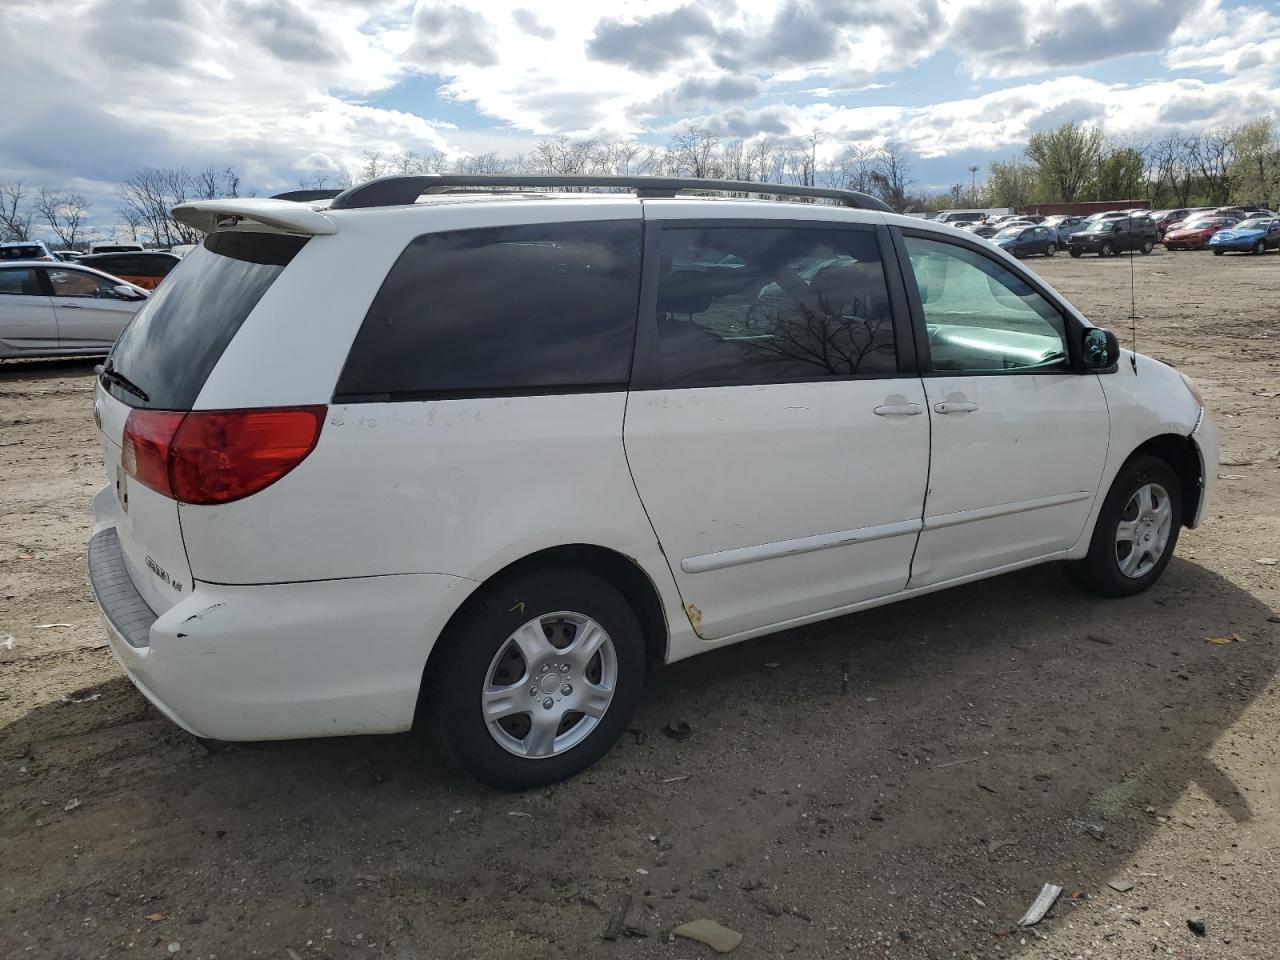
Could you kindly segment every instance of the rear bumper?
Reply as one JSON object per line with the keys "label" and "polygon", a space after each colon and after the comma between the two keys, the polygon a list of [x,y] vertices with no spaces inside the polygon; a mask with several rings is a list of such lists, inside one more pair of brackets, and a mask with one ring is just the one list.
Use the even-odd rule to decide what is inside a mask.
{"label": "rear bumper", "polygon": [[423,668],[436,636],[474,585],[469,580],[444,575],[424,574],[253,586],[227,586],[197,582],[184,600],[157,617],[142,601],[124,569],[114,527],[104,527],[91,540],[89,555],[90,579],[115,658],[140,691],[173,722],[199,737],[234,741],[400,732],[412,725]]}

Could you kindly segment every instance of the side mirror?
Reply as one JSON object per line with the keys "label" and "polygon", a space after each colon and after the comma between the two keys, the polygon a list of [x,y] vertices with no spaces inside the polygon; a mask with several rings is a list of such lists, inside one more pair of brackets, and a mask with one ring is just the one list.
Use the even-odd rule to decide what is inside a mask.
{"label": "side mirror", "polygon": [[1084,331],[1082,339],[1082,354],[1085,368],[1091,370],[1104,370],[1115,366],[1119,359],[1119,346],[1117,338],[1111,331],[1099,328],[1089,328]]}
{"label": "side mirror", "polygon": [[122,284],[113,286],[112,291],[118,298],[128,301],[133,301],[141,299],[146,295],[140,293],[132,287],[127,285]]}

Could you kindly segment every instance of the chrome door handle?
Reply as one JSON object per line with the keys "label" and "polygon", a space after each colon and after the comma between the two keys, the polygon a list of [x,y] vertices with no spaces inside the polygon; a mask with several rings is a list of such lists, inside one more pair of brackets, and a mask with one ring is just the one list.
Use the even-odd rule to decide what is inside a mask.
{"label": "chrome door handle", "polygon": [[902,404],[886,404],[875,407],[873,411],[877,416],[913,416],[918,415],[923,412],[921,405],[914,403],[906,403]]}
{"label": "chrome door handle", "polygon": [[978,404],[966,401],[947,401],[934,404],[933,410],[940,414],[946,414],[966,412],[972,412],[978,410]]}

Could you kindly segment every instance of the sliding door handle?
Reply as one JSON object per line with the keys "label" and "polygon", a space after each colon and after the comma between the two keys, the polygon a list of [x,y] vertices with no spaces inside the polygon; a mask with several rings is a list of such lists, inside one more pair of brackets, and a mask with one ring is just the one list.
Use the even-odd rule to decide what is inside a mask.
{"label": "sliding door handle", "polygon": [[966,401],[947,401],[934,404],[933,410],[940,414],[945,414],[971,412],[979,410],[978,404]]}
{"label": "sliding door handle", "polygon": [[885,404],[875,407],[873,412],[879,416],[913,416],[921,414],[923,411],[922,405],[915,403],[903,403],[899,404]]}

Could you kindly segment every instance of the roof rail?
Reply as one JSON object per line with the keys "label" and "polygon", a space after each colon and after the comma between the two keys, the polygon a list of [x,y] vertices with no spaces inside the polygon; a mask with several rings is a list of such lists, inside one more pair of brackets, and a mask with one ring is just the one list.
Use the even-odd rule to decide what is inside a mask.
{"label": "roof rail", "polygon": [[274,195],[269,199],[285,200],[297,202],[309,202],[334,199],[343,191],[339,189],[301,189],[299,190],[289,191]]}
{"label": "roof rail", "polygon": [[379,178],[337,194],[329,210],[406,205],[413,204],[423,193],[442,193],[470,189],[589,187],[633,190],[642,198],[668,198],[689,191],[742,193],[776,196],[833,199],[849,207],[893,213],[889,205],[869,194],[832,188],[726,180],[618,175],[562,175],[486,174],[464,175],[445,174],[441,175],[396,175]]}

